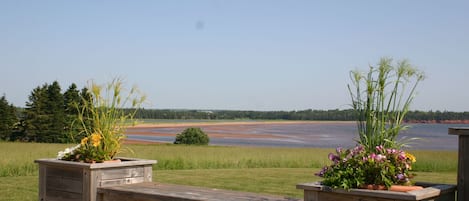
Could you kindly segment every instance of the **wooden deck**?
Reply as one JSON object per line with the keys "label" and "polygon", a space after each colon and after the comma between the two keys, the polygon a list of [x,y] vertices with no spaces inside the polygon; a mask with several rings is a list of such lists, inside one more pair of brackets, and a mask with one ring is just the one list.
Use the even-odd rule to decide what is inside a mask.
{"label": "wooden deck", "polygon": [[222,201],[280,201],[299,201],[300,199],[269,195],[258,194],[254,193],[225,190],[199,187],[178,185],[147,182],[143,183],[98,188],[98,201],[164,201]]}

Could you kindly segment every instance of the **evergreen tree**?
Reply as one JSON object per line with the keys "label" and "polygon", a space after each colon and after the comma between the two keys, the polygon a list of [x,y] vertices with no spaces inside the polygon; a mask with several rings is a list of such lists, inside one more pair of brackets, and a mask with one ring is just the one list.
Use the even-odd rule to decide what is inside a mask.
{"label": "evergreen tree", "polygon": [[55,80],[47,89],[47,106],[46,113],[48,117],[48,124],[50,125],[48,133],[44,137],[45,142],[55,142],[53,143],[62,142],[67,142],[67,137],[64,133],[66,125],[65,114],[64,99],[59,83]]}
{"label": "evergreen tree", "polygon": [[64,101],[65,123],[65,130],[64,132],[65,136],[64,141],[67,142],[76,142],[75,135],[76,137],[79,133],[78,128],[77,122],[78,123],[77,119],[78,111],[78,105],[79,105],[81,101],[80,92],[77,88],[76,84],[72,83],[71,85],[63,95]]}
{"label": "evergreen tree", "polygon": [[11,104],[10,106],[9,104],[5,97],[5,95],[3,95],[0,99],[0,140],[11,140],[11,136],[13,132],[15,124],[19,121],[16,115],[16,110],[14,106]]}
{"label": "evergreen tree", "polygon": [[63,142],[67,142],[67,138],[64,133],[66,121],[65,118],[65,113],[64,100],[59,83],[56,81],[50,85],[45,83],[42,87],[38,87],[34,89],[29,97],[29,101],[26,103],[25,118],[25,138],[29,141],[48,142],[52,143]]}
{"label": "evergreen tree", "polygon": [[28,102],[26,102],[26,107],[24,117],[25,131],[24,140],[29,141],[33,141],[42,142],[44,141],[43,136],[45,136],[49,126],[48,117],[46,112],[47,100],[47,92],[48,84],[44,84],[43,86],[39,87],[39,86],[34,89],[33,90],[28,98]]}

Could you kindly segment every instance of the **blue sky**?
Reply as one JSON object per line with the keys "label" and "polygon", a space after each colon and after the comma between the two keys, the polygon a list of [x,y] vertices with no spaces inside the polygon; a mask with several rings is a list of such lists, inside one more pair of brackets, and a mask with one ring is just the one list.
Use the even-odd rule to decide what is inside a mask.
{"label": "blue sky", "polygon": [[241,1],[31,1],[0,1],[0,95],[6,94],[7,100],[18,106],[23,106],[34,87],[57,80],[64,90],[73,82],[81,88],[91,79],[104,83],[117,76],[125,78],[129,86],[135,84],[148,95],[150,102],[147,108],[200,109],[282,110],[325,109],[348,109],[350,100],[346,86],[349,81],[349,71],[356,69],[367,70],[369,64],[376,64],[380,57],[391,57],[397,60],[405,58],[427,74],[427,78],[420,86],[412,109],[429,110],[469,111],[469,3],[461,1]]}

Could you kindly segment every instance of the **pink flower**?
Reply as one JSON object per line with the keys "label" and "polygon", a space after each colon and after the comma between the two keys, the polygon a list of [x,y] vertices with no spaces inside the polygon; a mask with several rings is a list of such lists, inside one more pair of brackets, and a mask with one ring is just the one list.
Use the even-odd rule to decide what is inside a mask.
{"label": "pink flower", "polygon": [[395,149],[388,149],[386,150],[388,154],[394,154],[398,151]]}
{"label": "pink flower", "polygon": [[379,154],[377,155],[373,158],[377,161],[381,161],[386,159],[386,156]]}
{"label": "pink flower", "polygon": [[406,155],[404,151],[401,151],[398,156],[399,160],[405,160],[406,159]]}
{"label": "pink flower", "polygon": [[376,156],[376,154],[375,153],[371,153],[368,158],[372,160],[375,160]]}
{"label": "pink flower", "polygon": [[385,148],[381,145],[377,146],[376,145],[376,149],[378,152],[382,152],[384,149]]}

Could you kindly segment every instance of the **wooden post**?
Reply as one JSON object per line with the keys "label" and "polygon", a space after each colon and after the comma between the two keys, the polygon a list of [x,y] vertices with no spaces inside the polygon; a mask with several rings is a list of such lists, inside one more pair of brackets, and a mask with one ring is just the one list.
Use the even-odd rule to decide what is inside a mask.
{"label": "wooden post", "polygon": [[448,134],[453,135],[458,135],[459,144],[458,153],[458,165],[457,186],[457,200],[460,201],[469,200],[469,183],[467,186],[465,183],[466,181],[469,182],[469,127],[461,127],[457,128],[448,128]]}

